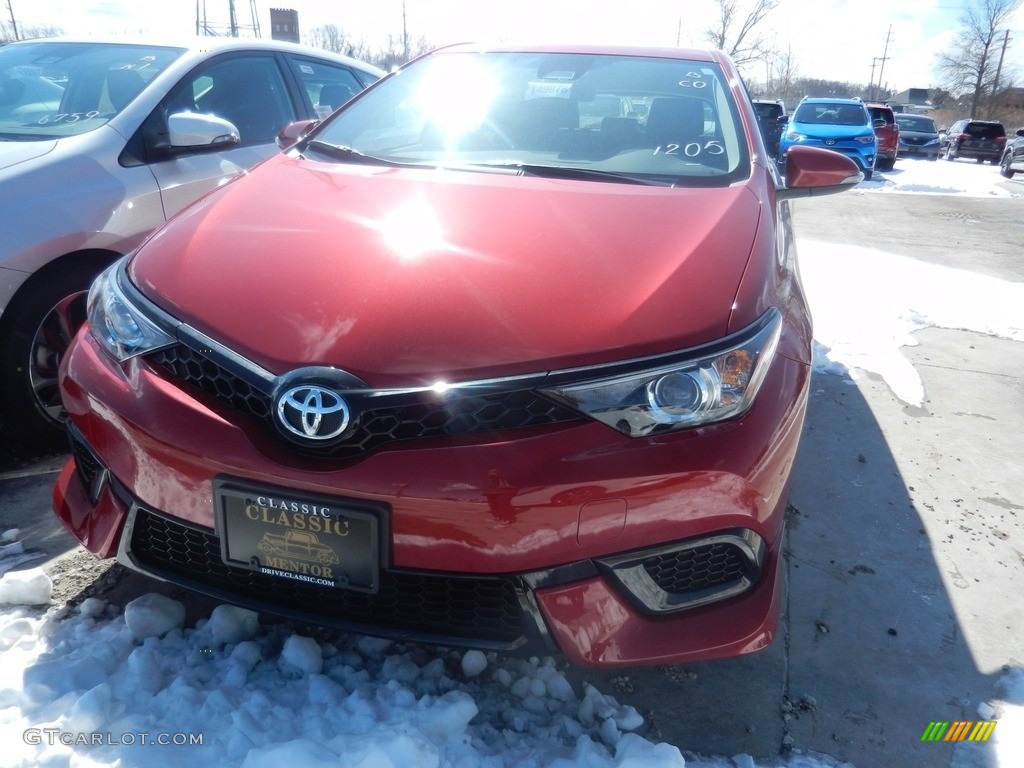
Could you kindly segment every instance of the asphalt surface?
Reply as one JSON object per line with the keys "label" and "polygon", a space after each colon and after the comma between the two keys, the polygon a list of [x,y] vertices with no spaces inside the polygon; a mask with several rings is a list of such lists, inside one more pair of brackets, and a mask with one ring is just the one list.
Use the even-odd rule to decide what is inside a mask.
{"label": "asphalt surface", "polygon": [[[766,763],[791,751],[826,754],[862,768],[990,765],[989,746],[920,742],[925,727],[933,720],[979,720],[978,705],[999,696],[998,682],[1005,665],[1023,666],[1024,586],[1024,357],[1020,343],[957,330],[929,329],[915,335],[920,346],[903,349],[923,378],[927,399],[923,407],[906,406],[878,378],[816,375],[792,491],[786,547],[787,593],[780,636],[765,652],[737,659],[609,673],[573,669],[572,679],[589,681],[637,708],[648,720],[642,735],[706,754],[749,754]],[[856,191],[794,204],[798,236],[828,242],[853,243],[1024,283],[1024,200],[885,194]],[[22,567],[44,566],[54,575],[56,594],[64,600],[98,592],[118,604],[160,585],[92,560],[73,544],[50,513],[50,488],[62,458],[60,452],[34,452],[0,444],[0,529],[21,528],[26,547],[40,555]],[[189,601],[191,616],[205,615],[206,602],[175,589],[175,597]]]}

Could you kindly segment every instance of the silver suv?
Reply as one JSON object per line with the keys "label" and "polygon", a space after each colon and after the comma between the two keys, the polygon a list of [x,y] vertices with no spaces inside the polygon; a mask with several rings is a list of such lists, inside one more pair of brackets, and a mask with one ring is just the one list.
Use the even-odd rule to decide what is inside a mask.
{"label": "silver suv", "polygon": [[323,117],[385,74],[374,66],[322,51],[273,41],[202,38],[180,45],[52,39],[20,42],[0,47],[0,427],[26,441],[50,439],[60,433],[63,414],[57,383],[58,366],[65,349],[85,317],[85,291],[104,266],[137,247],[149,233],[175,213],[272,154],[278,130],[291,121]]}

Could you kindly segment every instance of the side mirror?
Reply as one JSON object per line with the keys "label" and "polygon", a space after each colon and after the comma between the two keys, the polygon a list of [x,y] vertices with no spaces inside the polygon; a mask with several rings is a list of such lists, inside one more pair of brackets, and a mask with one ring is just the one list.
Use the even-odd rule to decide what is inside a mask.
{"label": "side mirror", "polygon": [[817,147],[795,145],[786,152],[785,169],[786,187],[777,191],[778,199],[790,199],[831,194],[851,189],[863,180],[863,174],[856,162],[837,152]]}
{"label": "side mirror", "polygon": [[216,116],[202,113],[182,112],[168,116],[169,144],[171,149],[223,148],[240,142],[240,133],[232,122]]}
{"label": "side mirror", "polygon": [[278,133],[276,139],[277,145],[283,150],[287,149],[299,141],[315,127],[320,123],[320,120],[311,120],[307,119],[290,123],[284,126]]}

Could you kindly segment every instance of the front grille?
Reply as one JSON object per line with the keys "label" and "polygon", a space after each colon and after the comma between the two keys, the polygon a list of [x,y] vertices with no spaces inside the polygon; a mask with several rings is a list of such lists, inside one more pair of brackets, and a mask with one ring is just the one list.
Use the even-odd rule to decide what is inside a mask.
{"label": "front grille", "polygon": [[[291,448],[311,455],[330,458],[342,458],[360,455],[395,441],[477,435],[514,429],[583,420],[580,414],[540,395],[531,389],[518,389],[467,395],[454,388],[447,394],[439,394],[432,391],[410,394],[400,403],[362,410],[355,431],[338,445],[303,449],[289,443]],[[212,359],[180,344],[154,352],[147,359],[178,380],[262,423],[277,437],[277,432],[272,421],[272,399],[269,395],[223,367]]]}
{"label": "front grille", "polygon": [[155,352],[147,358],[177,379],[198,389],[207,394],[256,419],[268,419],[271,414],[271,397],[258,390],[238,376],[228,371],[209,358],[181,343]]}
{"label": "front grille", "polygon": [[222,562],[219,538],[213,532],[137,508],[129,545],[130,555],[139,569],[170,581],[234,598],[236,602],[269,612],[349,629],[382,628],[393,634],[411,634],[491,642],[510,648],[524,637],[524,613],[519,601],[516,581],[508,577],[462,576],[404,571],[382,570],[377,594],[359,593],[270,577],[244,569],[227,566]]}
{"label": "front grille", "polygon": [[643,560],[644,568],[658,587],[670,594],[685,594],[735,582],[747,574],[750,563],[737,546],[726,541],[663,554]]}

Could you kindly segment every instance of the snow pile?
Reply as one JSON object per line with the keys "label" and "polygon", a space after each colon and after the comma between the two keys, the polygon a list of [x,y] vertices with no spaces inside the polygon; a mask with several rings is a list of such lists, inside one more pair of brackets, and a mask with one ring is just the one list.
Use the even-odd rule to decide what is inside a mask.
{"label": "snow pile", "polygon": [[899,348],[918,344],[911,333],[932,326],[966,330],[1024,342],[1024,284],[928,263],[874,249],[801,239],[798,243],[800,268],[815,324],[815,371],[845,374],[855,367],[881,375],[899,399],[911,405],[923,405],[924,393],[920,375]]}
{"label": "snow pile", "polygon": [[[43,557],[41,552],[26,551],[20,541],[21,531],[15,528],[3,532],[0,536],[0,576],[12,568],[26,562]],[[4,602],[1,598],[0,602]]]}
{"label": "snow pile", "polygon": [[[10,572],[4,575],[0,582],[0,605],[47,605],[51,603],[52,582],[48,575],[40,569]],[[13,559],[17,562],[22,562],[16,555]]]}
{"label": "snow pile", "polygon": [[[219,606],[193,629],[183,627],[184,607],[177,601],[151,593],[131,602],[121,613],[97,599],[86,600],[77,610],[53,609],[43,615],[22,607],[0,613],[0,643],[5,650],[0,676],[0,738],[8,765],[82,765],[160,766],[169,765],[314,766],[323,765],[380,768],[414,766],[588,766],[680,767],[685,763],[677,747],[649,742],[632,733],[644,723],[637,711],[587,685],[579,696],[551,660],[516,660],[473,651],[463,653],[419,647],[408,649],[383,640],[346,636],[334,644],[293,633],[283,624],[262,628],[255,613],[231,606]],[[200,736],[203,745],[188,745]]]}

